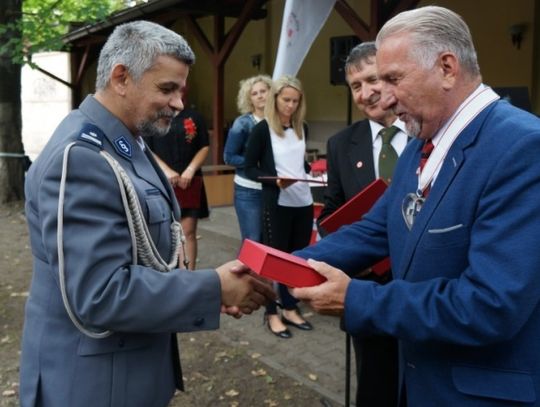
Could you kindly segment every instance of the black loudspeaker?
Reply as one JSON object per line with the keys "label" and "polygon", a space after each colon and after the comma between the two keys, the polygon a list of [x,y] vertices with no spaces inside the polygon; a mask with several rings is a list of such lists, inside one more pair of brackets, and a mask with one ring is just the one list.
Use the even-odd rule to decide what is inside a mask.
{"label": "black loudspeaker", "polygon": [[493,89],[502,99],[506,100],[513,105],[529,112],[532,112],[531,102],[530,101],[528,89],[525,85],[521,87],[493,87]]}
{"label": "black loudspeaker", "polygon": [[360,43],[359,37],[353,36],[339,36],[339,37],[330,37],[330,81],[332,85],[346,85],[344,66],[346,59],[353,47]]}

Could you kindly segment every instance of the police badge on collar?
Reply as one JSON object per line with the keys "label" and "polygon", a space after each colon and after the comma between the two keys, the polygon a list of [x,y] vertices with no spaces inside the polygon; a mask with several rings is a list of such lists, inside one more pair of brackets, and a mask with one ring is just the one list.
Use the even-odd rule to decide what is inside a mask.
{"label": "police badge on collar", "polygon": [[115,149],[118,154],[129,160],[131,160],[132,156],[132,147],[128,140],[123,136],[116,138],[113,143]]}

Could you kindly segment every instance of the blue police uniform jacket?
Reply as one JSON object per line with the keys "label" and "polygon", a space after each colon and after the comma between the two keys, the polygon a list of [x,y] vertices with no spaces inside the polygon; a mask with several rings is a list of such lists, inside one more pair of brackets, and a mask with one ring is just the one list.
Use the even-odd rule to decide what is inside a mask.
{"label": "blue police uniform jacket", "polygon": [[[34,263],[31,288],[26,306],[21,358],[20,397],[22,406],[166,406],[177,387],[181,387],[181,376],[175,332],[215,329],[219,324],[221,296],[219,279],[214,270],[202,270],[196,273],[178,269],[163,273],[136,263],[132,257],[131,238],[117,180],[110,166],[99,153],[100,148],[106,150],[120,163],[132,181],[153,240],[162,257],[167,260],[171,255],[170,226],[173,218],[179,218],[179,209],[166,179],[149,155],[145,154],[126,127],[93,97],[89,95],[78,109],[70,113],[57,128],[52,137],[29,171],[26,183],[26,211]],[[64,149],[69,142],[78,142],[70,151],[67,169],[62,237],[64,249],[66,291],[75,316],[85,326],[96,331],[111,330],[115,333],[104,339],[95,339],[82,334],[69,319],[63,304],[59,287],[57,243],[57,210]]]}

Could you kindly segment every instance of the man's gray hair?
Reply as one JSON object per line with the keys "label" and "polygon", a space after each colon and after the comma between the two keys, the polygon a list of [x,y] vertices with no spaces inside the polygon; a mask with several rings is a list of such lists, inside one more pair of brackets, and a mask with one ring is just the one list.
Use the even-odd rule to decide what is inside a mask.
{"label": "man's gray hair", "polygon": [[376,44],[378,49],[382,41],[387,37],[403,33],[411,34],[414,44],[411,48],[413,55],[423,67],[429,69],[433,66],[438,56],[443,52],[451,52],[456,55],[458,60],[466,72],[473,77],[480,76],[480,71],[474,46],[468,26],[458,14],[446,8],[435,6],[427,6],[400,13],[385,23],[377,35]]}
{"label": "man's gray hair", "polygon": [[124,65],[135,81],[139,81],[143,74],[152,67],[159,56],[165,55],[170,56],[191,66],[195,61],[195,56],[191,48],[182,36],[158,24],[146,21],[135,21],[117,26],[104,45],[100,53],[97,70],[96,85],[96,90],[104,90],[109,82],[113,67],[118,64]]}
{"label": "man's gray hair", "polygon": [[351,68],[355,68],[360,69],[362,64],[369,63],[376,55],[376,49],[375,42],[369,41],[371,42],[364,42],[357,45],[352,49],[346,59],[344,68],[345,72],[349,72]]}

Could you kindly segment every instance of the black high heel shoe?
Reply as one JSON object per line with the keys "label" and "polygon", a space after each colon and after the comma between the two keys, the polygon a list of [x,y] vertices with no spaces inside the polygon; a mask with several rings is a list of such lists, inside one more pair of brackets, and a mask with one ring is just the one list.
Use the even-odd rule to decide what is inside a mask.
{"label": "black high heel shoe", "polygon": [[282,322],[287,325],[293,326],[301,330],[308,331],[314,330],[313,329],[313,325],[309,322],[304,320],[304,322],[300,323],[296,323],[288,319],[283,315],[281,317]]}
{"label": "black high heel shoe", "polygon": [[263,323],[268,329],[271,333],[280,338],[284,339],[288,339],[292,337],[292,334],[289,329],[285,328],[285,330],[280,331],[276,331],[272,330],[267,313],[265,313],[263,319]]}

